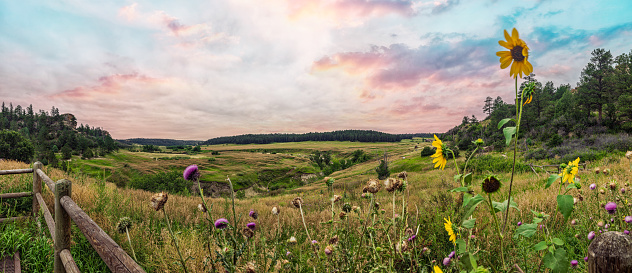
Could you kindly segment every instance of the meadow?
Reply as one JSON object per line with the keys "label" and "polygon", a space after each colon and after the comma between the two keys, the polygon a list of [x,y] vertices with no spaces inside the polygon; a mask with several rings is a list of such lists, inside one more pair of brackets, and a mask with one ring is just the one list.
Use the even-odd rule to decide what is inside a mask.
{"label": "meadow", "polygon": [[[500,238],[495,221],[501,222],[505,212],[500,201],[507,199],[511,169],[487,169],[483,166],[505,166],[512,156],[511,151],[506,153],[475,154],[471,162],[471,184],[466,191],[483,194],[478,206],[466,206],[476,195],[468,196],[454,176],[459,172],[449,160],[444,170],[435,169],[431,157],[420,156],[420,150],[431,143],[407,140],[397,143],[314,142],[258,145],[223,145],[205,146],[201,154],[180,160],[154,159],[175,156],[171,154],[146,154],[123,151],[104,158],[75,163],[96,166],[111,173],[126,165],[148,171],[176,168],[181,172],[191,164],[199,165],[202,177],[210,175],[209,163],[215,163],[234,182],[239,172],[254,171],[277,164],[306,169],[314,168],[305,157],[312,150],[335,150],[338,157],[362,148],[377,157],[371,160],[317,179],[299,187],[279,191],[276,195],[261,194],[245,198],[205,198],[209,210],[205,213],[197,209],[203,201],[199,193],[169,194],[163,210],[152,208],[150,200],[155,193],[116,186],[99,178],[96,171],[91,176],[77,168],[71,173],[45,167],[44,171],[54,180],[66,178],[73,182],[72,198],[128,253],[134,252],[138,263],[149,272],[437,272],[435,266],[444,272],[505,272],[519,268],[524,272],[584,272],[590,232],[621,231],[630,229],[625,217],[632,214],[627,189],[632,172],[630,161],[617,151],[587,164],[585,170],[580,167],[573,188],[557,179],[546,189],[549,174],[540,169],[517,172],[514,178],[511,208],[506,229]],[[50,236],[32,221],[0,225],[3,238],[0,253],[21,250],[25,272],[50,271],[52,250]],[[81,233],[73,232],[73,253],[82,272],[109,272]],[[29,191],[32,177],[27,175],[0,176],[0,193]],[[368,182],[378,177],[375,170],[384,151],[389,152],[390,186],[379,180],[380,189],[373,194]],[[1,202],[0,215],[11,216],[29,213],[30,199],[25,198],[12,202]],[[558,210],[556,199],[562,188],[576,199],[569,216]],[[497,193],[486,195],[480,185],[493,174],[503,184]],[[130,229],[131,247],[126,234],[117,232],[117,224],[122,217],[130,217],[132,224]],[[29,168],[26,164],[2,160],[0,169]],[[618,205],[616,213],[610,214],[603,208],[609,201]],[[555,159],[529,162],[539,165],[555,163]],[[405,188],[393,189],[393,181],[405,182]],[[53,204],[52,194],[45,193],[46,204]],[[452,241],[447,229],[446,219],[455,236]],[[467,158],[457,157],[457,163],[462,167]],[[220,151],[220,155],[205,154],[209,150]],[[254,223],[255,229],[248,228],[247,223]],[[406,176],[396,178],[405,170]],[[218,159],[209,162],[210,156]]]}

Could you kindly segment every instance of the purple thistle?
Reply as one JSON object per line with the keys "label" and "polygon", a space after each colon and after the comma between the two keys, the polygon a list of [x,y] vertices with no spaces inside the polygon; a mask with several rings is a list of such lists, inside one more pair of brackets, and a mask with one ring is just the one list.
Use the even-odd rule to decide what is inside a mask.
{"label": "purple thistle", "polygon": [[316,240],[312,240],[311,243],[314,244],[318,244],[318,241]]}
{"label": "purple thistle", "polygon": [[626,230],[624,230],[624,234],[629,235],[630,231]]}
{"label": "purple thistle", "polygon": [[578,265],[578,261],[576,260],[572,260],[570,263],[573,268],[577,267]]}
{"label": "purple thistle", "polygon": [[589,186],[589,187],[591,190],[595,190],[596,188],[596,183],[595,185],[594,183]]}
{"label": "purple thistle", "polygon": [[413,235],[409,238],[408,239],[409,242],[413,242],[415,240],[416,236],[417,235]]}
{"label": "purple thistle", "polygon": [[221,229],[223,229],[227,227],[229,223],[227,219],[223,218],[219,218],[221,219],[217,219],[214,224],[216,228]]}
{"label": "purple thistle", "polygon": [[198,168],[198,166],[194,164],[195,165],[191,165],[186,168],[183,173],[183,176],[185,180],[194,180],[198,178],[199,178],[200,174]]}
{"label": "purple thistle", "polygon": [[605,209],[609,212],[607,213],[614,214],[616,212],[617,204],[613,202],[610,202],[605,205]]}
{"label": "purple thistle", "polygon": [[450,264],[451,259],[448,257],[447,257],[443,259],[443,265],[446,266]]}
{"label": "purple thistle", "polygon": [[595,235],[595,233],[596,232],[592,231],[588,234],[587,238],[590,240],[594,239]]}
{"label": "purple thistle", "polygon": [[621,190],[620,190],[622,194],[625,194],[626,191],[625,188],[621,188]]}
{"label": "purple thistle", "polygon": [[252,210],[249,212],[249,216],[254,219],[257,220],[258,218],[258,213],[256,211]]}
{"label": "purple thistle", "polygon": [[449,255],[448,257],[451,259],[455,256],[455,251],[452,251]]}
{"label": "purple thistle", "polygon": [[252,222],[251,222],[246,225],[249,229],[254,230],[255,230],[256,226],[256,223]]}
{"label": "purple thistle", "polygon": [[588,262],[588,256],[585,256],[584,259],[585,262]]}
{"label": "purple thistle", "polygon": [[522,224],[522,223],[520,220],[517,224],[517,226],[521,226]]}
{"label": "purple thistle", "polygon": [[625,222],[628,223],[632,223],[632,216],[626,216],[625,218]]}

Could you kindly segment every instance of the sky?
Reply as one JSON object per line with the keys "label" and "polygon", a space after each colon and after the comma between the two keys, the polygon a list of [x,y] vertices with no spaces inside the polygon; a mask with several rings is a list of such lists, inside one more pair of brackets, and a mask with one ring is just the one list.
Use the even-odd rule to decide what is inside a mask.
{"label": "sky", "polygon": [[530,49],[529,60],[539,81],[575,86],[594,49],[603,47],[615,56],[632,52],[632,0],[593,1],[563,0],[522,1],[472,0],[213,0],[163,1],[0,0],[0,101],[49,111],[54,105],[63,113],[74,113],[78,122],[109,131],[114,138],[161,138],[203,140],[215,137],[247,134],[320,132],[349,129],[374,130],[390,133],[444,132],[460,123],[464,116],[486,117],[482,110],[486,97],[502,97],[506,102],[514,99],[514,81],[509,75],[509,69],[501,70],[496,51],[506,50],[497,44],[505,30],[516,28]]}

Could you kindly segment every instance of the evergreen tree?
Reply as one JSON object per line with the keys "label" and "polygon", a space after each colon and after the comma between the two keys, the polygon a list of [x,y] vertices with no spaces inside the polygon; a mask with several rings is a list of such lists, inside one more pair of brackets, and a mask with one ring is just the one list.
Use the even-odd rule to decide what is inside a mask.
{"label": "evergreen tree", "polygon": [[609,93],[612,89],[611,76],[613,72],[613,58],[611,52],[598,48],[593,51],[590,61],[582,71],[578,87],[581,105],[589,111],[598,110],[598,120],[601,124],[604,107],[611,99]]}
{"label": "evergreen tree", "polygon": [[485,101],[483,108],[484,113],[490,115],[493,109],[493,98],[489,96],[488,96]]}

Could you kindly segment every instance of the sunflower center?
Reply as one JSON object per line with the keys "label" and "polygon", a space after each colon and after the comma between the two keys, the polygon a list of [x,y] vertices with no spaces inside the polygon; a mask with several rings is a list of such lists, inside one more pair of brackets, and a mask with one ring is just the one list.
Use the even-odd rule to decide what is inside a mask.
{"label": "sunflower center", "polygon": [[518,45],[519,46],[516,46],[511,49],[511,53],[512,57],[514,60],[519,62],[524,60],[524,57],[522,53],[523,49],[523,47]]}

